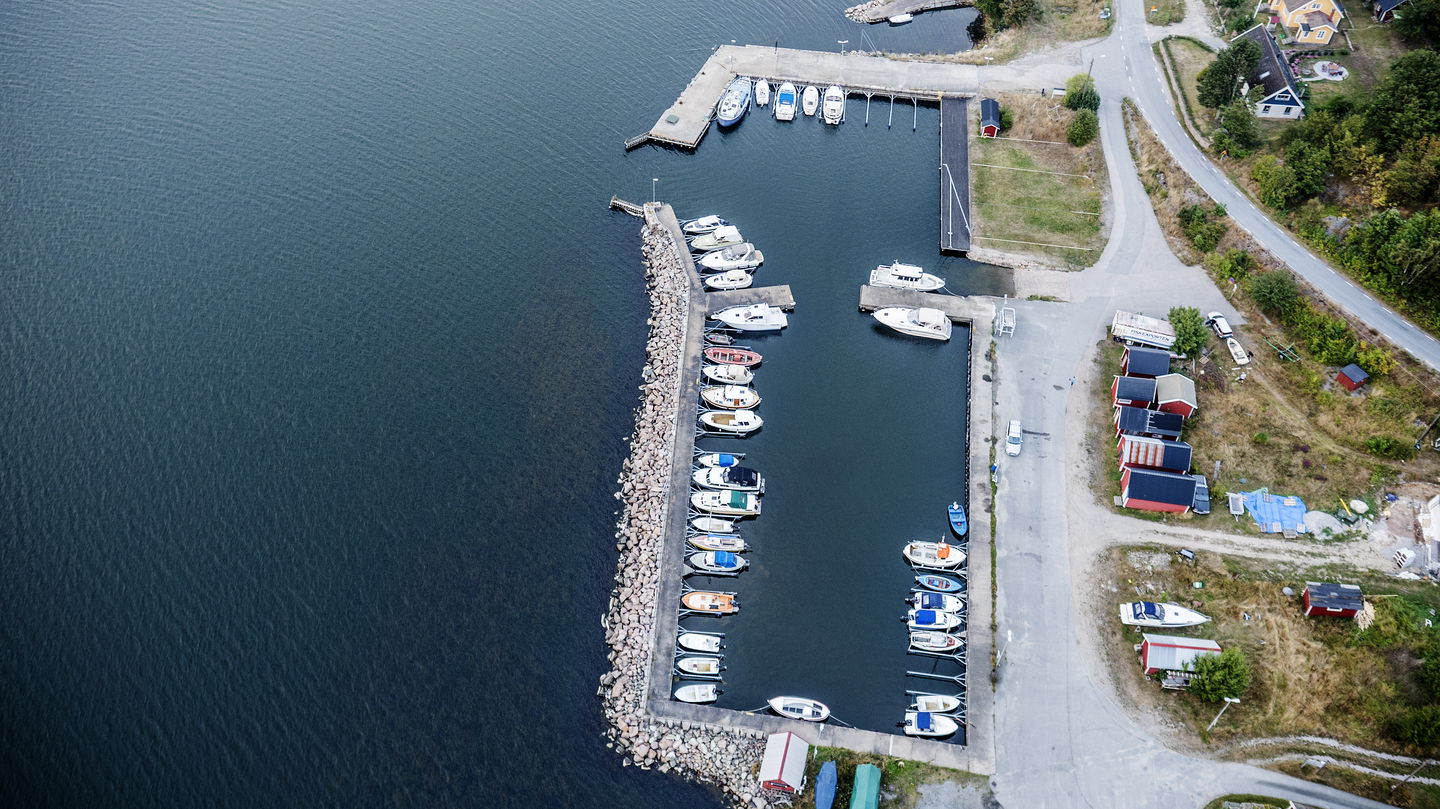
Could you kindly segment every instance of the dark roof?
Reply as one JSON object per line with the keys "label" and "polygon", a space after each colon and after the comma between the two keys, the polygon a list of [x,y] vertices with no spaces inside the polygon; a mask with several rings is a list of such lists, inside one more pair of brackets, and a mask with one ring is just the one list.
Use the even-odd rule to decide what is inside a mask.
{"label": "dark roof", "polygon": [[1361,589],[1355,585],[1343,585],[1335,583],[1327,583],[1307,582],[1306,589],[1309,596],[1309,604],[1314,607],[1336,610],[1353,610],[1358,611],[1363,608],[1363,598]]}
{"label": "dark roof", "polygon": [[1138,400],[1148,402],[1155,402],[1156,384],[1153,378],[1127,377],[1117,377],[1117,385],[1115,389],[1115,395],[1116,399]]}
{"label": "dark roof", "polygon": [[1382,15],[1392,11],[1408,0],[1375,0],[1375,6],[1377,15]]}
{"label": "dark roof", "polygon": [[1369,376],[1365,371],[1356,364],[1352,363],[1341,369],[1340,373],[1342,374],[1353,382],[1358,383],[1368,380]]}
{"label": "dark roof", "polygon": [[980,117],[981,125],[992,124],[999,126],[1000,120],[1000,107],[997,100],[990,98],[981,99],[980,108]]}
{"label": "dark roof", "polygon": [[1164,460],[1163,467],[1185,471],[1189,469],[1192,456],[1192,448],[1188,443],[1161,439],[1164,449]]}
{"label": "dark roof", "polygon": [[1169,352],[1157,349],[1138,347],[1128,347],[1126,351],[1128,358],[1127,373],[1157,376],[1168,373],[1170,368],[1170,357]]}
{"label": "dark roof", "polygon": [[[1121,439],[1131,446],[1122,457],[1133,463],[1178,471],[1185,471],[1189,469],[1192,456],[1192,448],[1188,443],[1146,436],[1126,435]],[[1140,463],[1139,459],[1153,462]],[[1149,450],[1135,449],[1142,446]]]}
{"label": "dark roof", "polygon": [[1191,475],[1131,467],[1126,492],[1128,498],[1191,507],[1193,506],[1196,483]]}
{"label": "dark roof", "polygon": [[1179,438],[1184,421],[1183,417],[1177,414],[1160,411],[1153,411],[1138,407],[1122,406],[1117,409],[1117,427],[1122,432],[1137,434],[1148,434],[1171,438]]}
{"label": "dark roof", "polygon": [[1296,80],[1283,53],[1273,35],[1262,25],[1257,25],[1232,39],[1231,43],[1243,37],[1250,39],[1259,45],[1261,54],[1253,74],[1246,79],[1251,86],[1263,86],[1266,98],[1283,89],[1289,89],[1298,103],[1299,97]]}

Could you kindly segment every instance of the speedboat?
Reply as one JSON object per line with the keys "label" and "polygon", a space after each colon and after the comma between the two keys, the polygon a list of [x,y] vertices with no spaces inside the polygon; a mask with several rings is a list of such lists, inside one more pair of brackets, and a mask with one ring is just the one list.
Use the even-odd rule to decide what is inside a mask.
{"label": "speedboat", "polygon": [[948,511],[951,526],[953,531],[959,536],[965,536],[968,532],[968,520],[964,507],[956,501],[949,506]]}
{"label": "speedboat", "polygon": [[690,250],[700,252],[706,252],[733,245],[738,245],[745,241],[738,229],[732,225],[723,225],[713,230],[694,237],[690,240]]}
{"label": "speedboat", "polygon": [[761,508],[761,503],[758,494],[729,490],[705,491],[692,493],[691,502],[697,510],[708,513],[742,517],[759,515]]}
{"label": "speedboat", "polygon": [[717,122],[722,126],[730,126],[739,122],[748,111],[751,100],[751,83],[747,78],[738,77],[729,84],[719,103],[716,114]]}
{"label": "speedboat", "polygon": [[838,783],[836,762],[832,760],[824,763],[817,776],[815,788],[815,809],[832,809]]}
{"label": "speedboat", "polygon": [[907,599],[916,609],[928,609],[954,613],[959,613],[965,611],[965,600],[961,597],[956,595],[921,591],[914,593],[911,598]]}
{"label": "speedboat", "polygon": [[802,94],[802,111],[805,116],[811,116],[815,115],[819,106],[820,98],[819,89],[815,86],[806,86]]}
{"label": "speedboat", "polygon": [[728,551],[734,553],[738,553],[746,551],[748,547],[744,539],[737,534],[695,534],[687,537],[688,544],[700,550],[713,551]]}
{"label": "speedboat", "polygon": [[936,610],[911,609],[904,618],[911,630],[936,631],[946,631],[957,628],[964,622],[960,615],[953,613]]}
{"label": "speedboat", "polygon": [[710,232],[720,227],[730,225],[728,221],[716,215],[709,215],[685,221],[681,226],[684,233],[688,236],[698,235]]}
{"label": "speedboat", "polygon": [[707,656],[688,656],[679,658],[676,662],[676,668],[685,674],[700,676],[718,677],[723,669],[720,658]]}
{"label": "speedboat", "polygon": [[714,702],[719,694],[718,686],[714,683],[693,683],[679,686],[674,692],[675,699],[682,702],[697,704]]}
{"label": "speedboat", "polygon": [[948,653],[958,651],[964,646],[965,638],[964,633],[950,633],[934,630],[924,630],[909,632],[909,639],[911,647],[920,651],[924,651]]}
{"label": "speedboat", "polygon": [[731,551],[699,551],[688,555],[687,561],[690,566],[701,573],[730,574],[739,574],[748,564],[747,560]]}
{"label": "speedboat", "polygon": [[870,286],[888,287],[928,292],[937,290],[945,286],[945,281],[938,276],[924,272],[922,267],[896,261],[889,265],[879,265],[870,273]]}
{"label": "speedboat", "polygon": [[752,274],[740,268],[705,277],[704,286],[709,289],[719,291],[725,291],[749,288],[753,284],[754,278]]}
{"label": "speedboat", "polygon": [[720,346],[711,346],[703,350],[704,357],[714,363],[752,367],[759,364],[763,358],[759,353],[748,349]]}
{"label": "speedboat", "polygon": [[922,587],[934,592],[949,593],[962,592],[966,589],[964,584],[956,579],[936,574],[922,574],[915,577],[916,583]]}
{"label": "speedboat", "polygon": [[[698,456],[695,461],[699,466],[708,467],[731,467],[739,465],[740,460],[744,458],[744,453],[706,453]],[[737,367],[735,366],[710,366],[714,367]]]}
{"label": "speedboat", "polygon": [[753,381],[754,375],[752,370],[743,366],[735,365],[707,365],[702,368],[702,372],[706,379],[722,384],[731,384],[746,385]]}
{"label": "speedboat", "polygon": [[795,116],[797,101],[796,87],[790,82],[783,82],[777,92],[775,108],[775,117],[781,121],[791,121]]}
{"label": "speedboat", "polygon": [[921,567],[944,570],[952,569],[961,565],[966,560],[966,554],[957,547],[943,542],[933,542],[918,541],[905,544],[902,553],[911,564]]}
{"label": "speedboat", "polygon": [[881,307],[873,313],[874,318],[882,324],[907,335],[940,340],[950,340],[953,325],[941,310],[924,307]]}
{"label": "speedboat", "polygon": [[768,700],[768,707],[777,714],[789,718],[815,722],[824,722],[830,715],[830,710],[825,704],[813,699],[791,696],[778,696]]}
{"label": "speedboat", "polygon": [[788,325],[788,318],[781,308],[762,303],[754,304],[729,307],[712,314],[710,318],[717,320],[731,328],[742,331],[780,331]]}
{"label": "speedboat", "polygon": [[1154,628],[1175,628],[1199,625],[1209,621],[1208,617],[1194,610],[1174,604],[1140,601],[1120,604],[1119,614],[1122,624]]}
{"label": "speedboat", "polygon": [[696,652],[715,654],[725,647],[720,636],[706,633],[690,632],[682,632],[677,639],[677,644],[683,649]]}
{"label": "speedboat", "polygon": [[754,389],[738,385],[703,387],[700,393],[701,398],[709,407],[737,410],[742,409],[751,409],[759,405],[763,398]]}
{"label": "speedboat", "polygon": [[764,107],[769,104],[771,92],[770,86],[766,80],[761,79],[756,81],[754,88],[755,102],[758,107]]}
{"label": "speedboat", "polygon": [[695,470],[692,476],[693,481],[699,486],[705,489],[764,492],[764,479],[755,469],[737,466],[722,468],[703,468]]}
{"label": "speedboat", "polygon": [[887,22],[891,25],[897,26],[906,24],[914,20],[914,15],[910,13],[903,13],[901,14],[893,15],[887,18]]}
{"label": "speedboat", "polygon": [[701,516],[690,519],[690,527],[706,534],[721,534],[732,533],[736,530],[734,521],[711,516]]}
{"label": "speedboat", "polygon": [[845,92],[837,85],[831,85],[825,91],[822,108],[822,117],[825,124],[838,125],[843,121],[845,109]]}
{"label": "speedboat", "polygon": [[924,712],[937,713],[949,713],[960,708],[963,702],[959,696],[951,695],[942,695],[920,694],[915,696],[909,710]]}
{"label": "speedboat", "polygon": [[692,611],[723,615],[737,612],[739,607],[732,594],[710,591],[697,591],[686,592],[681,598],[681,602],[684,608]]}
{"label": "speedboat", "polygon": [[1235,364],[1244,366],[1250,362],[1250,358],[1246,349],[1233,337],[1227,337],[1225,342]]}
{"label": "speedboat", "polygon": [[704,270],[715,271],[752,269],[761,265],[764,260],[763,252],[759,250],[751,243],[745,242],[705,253],[697,261]]}
{"label": "speedboat", "polygon": [[747,434],[763,427],[763,421],[760,416],[752,411],[742,409],[740,410],[709,410],[700,414],[699,420],[703,425],[716,431],[741,435]]}
{"label": "speedboat", "polygon": [[939,737],[951,735],[957,731],[959,727],[957,720],[951,716],[922,711],[907,711],[902,725],[905,735],[914,736]]}

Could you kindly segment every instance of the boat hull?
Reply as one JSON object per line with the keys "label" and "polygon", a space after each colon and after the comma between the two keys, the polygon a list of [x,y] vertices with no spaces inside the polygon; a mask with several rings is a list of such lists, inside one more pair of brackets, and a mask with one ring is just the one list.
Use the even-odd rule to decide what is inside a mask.
{"label": "boat hull", "polygon": [[[1154,604],[1150,602],[1125,602],[1119,605],[1119,616],[1122,624],[1141,627],[1163,629],[1195,626],[1208,622],[1209,617],[1188,608],[1172,604]],[[1147,611],[1140,606],[1150,603],[1158,609]]]}
{"label": "boat hull", "polygon": [[706,533],[730,533],[735,531],[735,524],[732,520],[727,520],[715,517],[695,517],[690,522],[691,527],[698,531]]}
{"label": "boat hull", "polygon": [[738,612],[739,607],[734,601],[733,597],[727,594],[707,591],[693,591],[682,596],[681,601],[683,607],[694,612],[722,615]]}
{"label": "boat hull", "polygon": [[904,724],[904,733],[909,736],[942,737],[951,735],[958,731],[959,726],[957,721],[952,717],[938,714],[928,714],[928,727],[922,726],[925,722],[921,718],[921,712],[907,711]]}
{"label": "boat hull", "polygon": [[950,695],[918,695],[912,703],[911,710],[935,713],[950,713],[961,707],[962,701],[959,697]]}
{"label": "boat hull", "polygon": [[770,709],[778,715],[788,718],[814,722],[824,722],[830,717],[830,709],[821,702],[801,697],[793,697],[781,696],[772,698],[767,702]]}
{"label": "boat hull", "polygon": [[902,552],[906,559],[916,566],[944,570],[957,568],[964,563],[966,556],[964,552],[953,546],[944,543],[922,542],[907,543]]}
{"label": "boat hull", "polygon": [[754,375],[750,369],[743,366],[733,365],[707,365],[702,370],[703,375],[711,381],[729,385],[747,385],[753,381]]}
{"label": "boat hull", "polygon": [[797,108],[797,94],[796,89],[792,83],[786,82],[781,84],[776,97],[775,116],[778,121],[790,121],[794,119]]}
{"label": "boat hull", "polygon": [[801,109],[804,115],[808,117],[815,115],[819,107],[820,97],[818,89],[814,86],[807,86],[802,93]]}
{"label": "boat hull", "polygon": [[713,702],[718,698],[718,689],[714,683],[706,683],[702,684],[690,684],[678,686],[674,692],[674,698],[679,701],[694,704],[701,704]]}
{"label": "boat hull", "polygon": [[741,269],[736,269],[713,275],[707,276],[704,280],[704,286],[708,289],[719,291],[726,291],[750,288],[754,281],[753,275]]}
{"label": "boat hull", "polygon": [[918,610],[912,609],[907,614],[906,618],[907,624],[911,630],[920,631],[939,631],[943,632],[960,627],[963,623],[963,619],[957,614],[935,610]]}
{"label": "boat hull", "polygon": [[702,534],[689,536],[686,541],[693,547],[705,551],[726,551],[734,553],[740,553],[749,549],[745,540],[737,534]]}
{"label": "boat hull", "polygon": [[962,592],[966,589],[963,583],[950,577],[933,574],[923,574],[916,576],[915,580],[918,585],[933,592],[946,593],[955,593]]}
{"label": "boat hull", "polygon": [[958,536],[965,536],[968,532],[968,519],[964,507],[957,502],[951,504],[948,510],[949,517],[952,529]]}
{"label": "boat hull", "polygon": [[685,674],[699,676],[719,676],[723,668],[720,658],[704,656],[684,657],[676,661],[676,668]]}
{"label": "boat hull", "polygon": [[717,107],[716,120],[719,125],[723,127],[736,125],[748,112],[751,101],[751,86],[748,79],[737,78],[730,84]]}
{"label": "boat hull", "polygon": [[745,435],[760,429],[763,425],[763,420],[752,411],[741,409],[735,410],[712,410],[702,413],[699,418],[703,425],[716,431],[738,435]]}
{"label": "boat hull", "polygon": [[921,630],[910,632],[910,644],[912,648],[923,651],[947,653],[959,651],[964,645],[964,637],[962,632],[953,634],[935,630]]}
{"label": "boat hull", "polygon": [[751,350],[722,346],[712,346],[703,350],[704,357],[714,363],[728,365],[737,365],[749,368],[759,364],[763,359],[762,355]]}
{"label": "boat hull", "polygon": [[926,309],[913,309],[909,307],[885,307],[876,310],[872,315],[876,320],[889,328],[906,335],[941,341],[949,341],[952,331],[952,323],[938,310],[927,310],[938,315],[938,320],[922,321],[918,318],[933,318],[934,315],[924,314]]}
{"label": "boat hull", "polygon": [[738,556],[734,557],[734,563],[729,565],[718,564],[717,553],[733,553],[726,551],[700,551],[687,556],[687,562],[693,569],[702,573],[729,574],[737,574],[743,571],[748,565],[748,560]]}
{"label": "boat hull", "polygon": [[703,653],[718,653],[724,646],[721,637],[701,633],[685,632],[678,635],[677,644],[683,649]]}

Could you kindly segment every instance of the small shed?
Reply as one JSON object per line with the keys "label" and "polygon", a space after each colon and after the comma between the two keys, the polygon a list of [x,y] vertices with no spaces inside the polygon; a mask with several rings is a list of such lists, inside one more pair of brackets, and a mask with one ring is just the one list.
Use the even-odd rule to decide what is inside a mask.
{"label": "small shed", "polygon": [[1359,586],[1350,584],[1308,582],[1302,594],[1305,616],[1352,617],[1364,607],[1363,596]]}
{"label": "small shed", "polygon": [[849,809],[878,809],[881,779],[881,770],[874,764],[860,764],[856,769],[853,781]]}
{"label": "small shed", "polygon": [[1188,513],[1193,507],[1196,482],[1192,475],[1126,466],[1121,470],[1121,507],[1169,513]]}
{"label": "small shed", "polygon": [[1184,419],[1177,414],[1148,410],[1143,408],[1123,406],[1116,408],[1115,422],[1117,434],[1141,435],[1172,440],[1180,436]]}
{"label": "small shed", "polygon": [[1352,392],[1365,385],[1369,378],[1369,374],[1356,364],[1352,363],[1341,369],[1337,376],[1337,381],[1348,390]]}
{"label": "small shed", "polygon": [[1198,399],[1194,382],[1189,378],[1180,374],[1170,373],[1155,378],[1156,391],[1154,400],[1156,409],[1189,418],[1198,408]]}
{"label": "small shed", "polygon": [[1117,376],[1112,386],[1112,403],[1116,406],[1148,407],[1155,402],[1156,390],[1156,380],[1142,377]]}
{"label": "small shed", "polygon": [[789,731],[768,735],[759,775],[763,788],[794,794],[801,792],[805,784],[805,768],[810,744]]}
{"label": "small shed", "polygon": [[1129,346],[1124,349],[1121,361],[1121,373],[1125,376],[1154,378],[1169,373],[1171,356],[1168,351],[1136,346]]}
{"label": "small shed", "polygon": [[1120,466],[1129,465],[1178,472],[1188,472],[1192,457],[1192,448],[1188,443],[1142,436],[1121,435],[1117,443],[1117,450]]}
{"label": "small shed", "polygon": [[983,137],[997,137],[1001,129],[1001,115],[999,102],[992,98],[981,99],[980,108],[980,130]]}
{"label": "small shed", "polygon": [[1141,662],[1146,676],[1163,671],[1183,672],[1190,669],[1197,658],[1210,655],[1217,655],[1223,650],[1214,640],[1152,634],[1145,633],[1141,647]]}

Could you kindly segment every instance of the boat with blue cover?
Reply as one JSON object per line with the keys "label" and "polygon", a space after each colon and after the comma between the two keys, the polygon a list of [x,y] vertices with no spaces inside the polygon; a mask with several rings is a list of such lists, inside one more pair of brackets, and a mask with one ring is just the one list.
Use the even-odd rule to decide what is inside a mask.
{"label": "boat with blue cover", "polygon": [[951,716],[923,711],[907,711],[902,726],[906,735],[913,736],[939,737],[951,735],[959,729],[958,721]]}
{"label": "boat with blue cover", "polygon": [[699,551],[688,556],[687,561],[692,568],[701,573],[710,573],[726,575],[732,575],[740,573],[749,564],[745,558],[729,551]]}
{"label": "boat with blue cover", "polygon": [[916,584],[924,588],[935,592],[946,593],[962,592],[966,589],[964,583],[956,579],[936,574],[922,574],[915,577]]}
{"label": "boat with blue cover", "polygon": [[777,120],[782,121],[790,121],[794,119],[797,106],[797,90],[792,82],[783,82],[777,92],[774,113]]}
{"label": "boat with blue cover", "polygon": [[832,809],[838,781],[836,763],[828,760],[821,768],[816,780],[815,791],[815,809]]}
{"label": "boat with blue cover", "polygon": [[968,521],[965,509],[957,500],[951,504],[948,509],[949,517],[952,529],[958,536],[965,536],[968,532]]}
{"label": "boat with blue cover", "polygon": [[910,629],[921,631],[946,631],[957,628],[963,623],[963,619],[958,615],[948,612],[930,609],[911,609],[902,620],[906,620]]}
{"label": "boat with blue cover", "polygon": [[717,109],[716,118],[718,123],[722,126],[731,126],[740,121],[748,111],[751,100],[752,86],[750,81],[745,78],[737,78],[730,83],[725,91]]}
{"label": "boat with blue cover", "polygon": [[959,613],[965,610],[965,603],[962,597],[956,595],[921,591],[913,594],[908,600],[915,608],[925,610],[936,610],[953,613]]}
{"label": "boat with blue cover", "polygon": [[[697,465],[705,467],[717,467],[721,468],[738,466],[740,462],[744,457],[744,453],[705,453],[697,456]],[[739,367],[737,366],[724,366],[728,367]]]}

